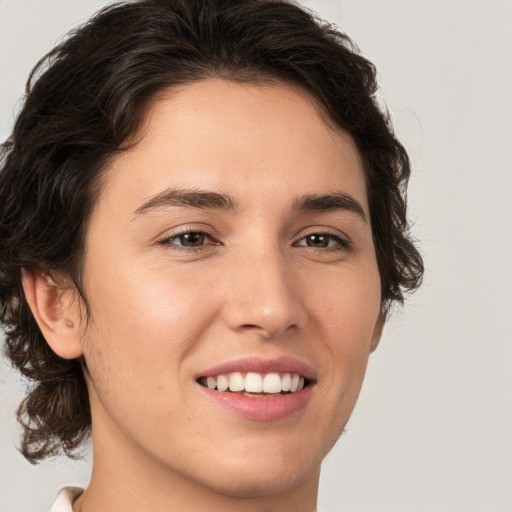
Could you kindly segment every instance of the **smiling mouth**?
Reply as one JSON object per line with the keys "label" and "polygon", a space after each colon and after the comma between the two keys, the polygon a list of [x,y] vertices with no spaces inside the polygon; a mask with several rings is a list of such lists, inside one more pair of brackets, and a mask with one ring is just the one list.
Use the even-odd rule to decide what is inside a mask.
{"label": "smiling mouth", "polygon": [[310,381],[302,375],[295,373],[282,373],[276,372],[266,373],[246,372],[248,373],[236,372],[225,374],[221,374],[214,376],[200,377],[197,382],[204,387],[221,392],[237,393],[246,396],[284,396],[298,392],[310,385]]}

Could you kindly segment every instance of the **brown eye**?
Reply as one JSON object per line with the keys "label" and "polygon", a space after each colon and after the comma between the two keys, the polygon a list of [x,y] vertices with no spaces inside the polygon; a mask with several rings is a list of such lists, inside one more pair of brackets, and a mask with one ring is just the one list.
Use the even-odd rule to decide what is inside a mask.
{"label": "brown eye", "polygon": [[163,245],[172,245],[180,247],[189,248],[198,248],[212,242],[211,237],[206,233],[197,231],[191,231],[170,236],[159,242]]}
{"label": "brown eye", "polygon": [[329,243],[330,242],[332,237],[331,237],[327,235],[318,234],[314,234],[306,237],[305,236],[306,244],[306,245],[310,247],[321,248],[328,247]]}
{"label": "brown eye", "polygon": [[341,247],[345,247],[349,244],[339,237],[331,234],[323,233],[315,233],[308,235],[300,240],[297,245],[301,246],[305,246],[318,249],[329,248]]}
{"label": "brown eye", "polygon": [[187,247],[196,247],[204,245],[207,235],[203,233],[197,232],[189,232],[191,233],[186,233],[173,237],[178,240],[180,245]]}

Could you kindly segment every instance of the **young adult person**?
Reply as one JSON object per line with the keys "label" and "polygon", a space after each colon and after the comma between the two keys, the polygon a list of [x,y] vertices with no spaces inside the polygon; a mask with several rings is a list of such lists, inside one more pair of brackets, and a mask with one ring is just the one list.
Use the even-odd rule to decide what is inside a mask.
{"label": "young adult person", "polygon": [[104,9],[41,61],[29,79],[27,98],[8,141],[3,145],[0,181],[0,301],[9,359],[34,384],[18,411],[24,430],[21,451],[32,462],[63,452],[71,456],[89,434],[93,441],[93,471],[88,489],[65,488],[53,509],[81,512],[166,510],[175,511],[315,511],[321,462],[341,434],[359,393],[370,353],[377,347],[389,308],[420,284],[423,263],[407,232],[405,190],[410,171],[408,158],[375,98],[376,86],[374,67],[357,52],[347,36],[290,2],[258,0],[150,0],[120,3]]}

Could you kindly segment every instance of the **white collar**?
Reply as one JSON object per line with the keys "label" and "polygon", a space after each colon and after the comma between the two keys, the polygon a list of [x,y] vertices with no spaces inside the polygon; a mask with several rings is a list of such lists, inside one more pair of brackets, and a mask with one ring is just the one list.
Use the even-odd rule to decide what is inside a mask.
{"label": "white collar", "polygon": [[72,505],[74,500],[83,493],[84,489],[76,487],[65,487],[59,491],[58,495],[56,499],[49,512],[72,512]]}

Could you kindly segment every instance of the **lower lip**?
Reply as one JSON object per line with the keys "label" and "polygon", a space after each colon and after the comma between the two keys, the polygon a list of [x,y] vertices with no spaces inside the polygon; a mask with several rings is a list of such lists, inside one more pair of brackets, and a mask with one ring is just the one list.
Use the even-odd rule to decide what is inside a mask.
{"label": "lower lip", "polygon": [[304,408],[311,396],[312,389],[314,386],[311,382],[308,386],[297,392],[275,397],[254,396],[250,397],[236,393],[216,391],[200,385],[201,388],[206,395],[219,404],[229,410],[247,419],[255,421],[274,421],[286,418],[298,412]]}

